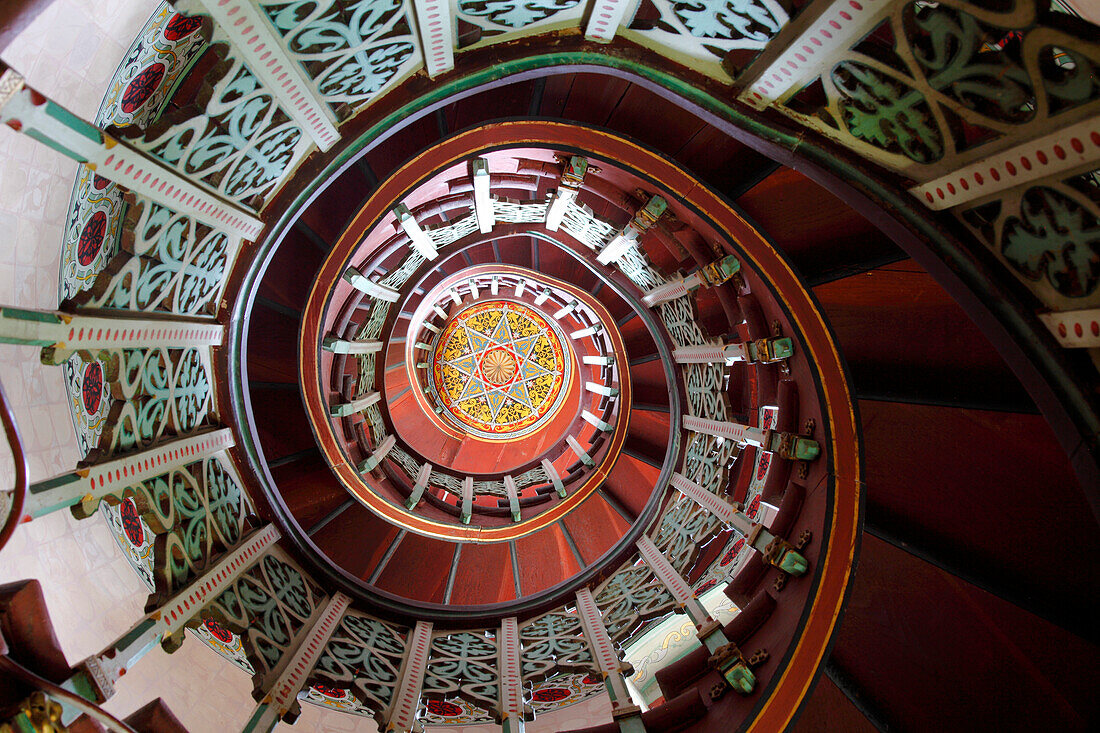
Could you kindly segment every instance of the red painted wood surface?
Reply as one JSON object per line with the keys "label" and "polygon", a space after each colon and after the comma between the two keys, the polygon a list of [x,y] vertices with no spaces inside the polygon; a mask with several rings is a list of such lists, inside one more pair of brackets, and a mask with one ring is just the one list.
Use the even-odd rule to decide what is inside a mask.
{"label": "red painted wood surface", "polygon": [[1093,619],[1100,613],[1100,599],[1082,596],[1079,586],[1083,559],[1100,557],[1100,538],[1077,480],[1046,422],[1040,416],[867,401],[860,401],[860,410],[865,440],[869,512],[887,522],[899,522],[914,541],[935,548],[976,568],[977,574],[1070,609],[1091,607]]}
{"label": "red painted wood surface", "polygon": [[862,391],[915,393],[961,400],[987,400],[1029,402],[1021,387],[998,353],[956,303],[925,271],[909,260],[814,288],[815,293],[827,314],[850,367],[857,387]]}
{"label": "red painted wood surface", "polygon": [[557,523],[540,532],[516,540],[517,556],[523,594],[531,594],[544,590],[564,581],[582,569],[569,547],[564,534]]}
{"label": "red painted wood surface", "polygon": [[[432,603],[442,603],[456,545],[450,542],[410,534],[406,534],[391,557],[376,582],[378,588],[401,597]],[[393,526],[376,517],[376,521],[388,527]]]}
{"label": "red painted wood surface", "polygon": [[832,681],[823,676],[819,681],[802,709],[796,722],[789,730],[793,733],[875,733],[876,729],[838,688]]}
{"label": "red painted wood surface", "polygon": [[889,256],[900,256],[900,250],[874,225],[827,190],[796,171],[784,167],[771,174],[737,199],[737,203],[761,228],[768,238],[793,260],[804,274],[815,275],[867,260]]}
{"label": "red painted wood surface", "polygon": [[455,576],[451,599],[453,604],[478,604],[504,602],[515,599],[516,595],[511,554],[508,543],[478,544],[467,543],[463,547]]}
{"label": "red painted wood surface", "polygon": [[628,523],[598,494],[593,494],[585,503],[564,517],[562,521],[573,539],[584,562],[590,564],[594,562],[613,545],[615,539],[623,535],[628,530]]}
{"label": "red painted wood surface", "polygon": [[310,456],[270,468],[271,475],[288,509],[306,531],[349,498],[346,491],[336,482],[319,452]]}
{"label": "red painted wood surface", "polygon": [[298,382],[297,351],[297,322],[291,317],[260,305],[253,309],[249,323],[248,358],[248,376],[251,381],[294,383]]}
{"label": "red painted wood surface", "polygon": [[1100,655],[1095,647],[993,596],[976,589],[895,547],[865,535],[856,579],[833,654],[864,691],[904,730],[1093,730],[1100,717],[1100,699],[1095,694],[1095,680],[1100,678]]}
{"label": "red painted wood surface", "polygon": [[356,503],[351,506],[340,515],[339,520],[331,522],[315,534],[312,538],[319,548],[337,565],[356,577],[368,579],[398,533],[398,529],[382,521],[364,507]]}

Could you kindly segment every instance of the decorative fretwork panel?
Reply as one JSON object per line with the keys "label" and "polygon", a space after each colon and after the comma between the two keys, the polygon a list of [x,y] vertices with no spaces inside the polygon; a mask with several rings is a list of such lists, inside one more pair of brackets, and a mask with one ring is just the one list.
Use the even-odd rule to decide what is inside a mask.
{"label": "decorative fretwork panel", "polygon": [[543,21],[578,5],[579,0],[540,0],[533,2],[517,2],[505,0],[459,0],[458,5],[459,16],[471,23],[483,24],[487,28],[497,27],[499,32],[520,29]]}
{"label": "decorative fretwork panel", "polygon": [[371,308],[367,319],[356,336],[356,340],[375,340],[379,338],[386,320],[388,316],[391,304],[385,301],[373,298],[369,298]]}
{"label": "decorative fretwork panel", "polygon": [[366,408],[362,413],[367,425],[373,447],[378,447],[386,437],[387,433],[385,425],[383,421],[379,405],[376,403]]}
{"label": "decorative fretwork panel", "polygon": [[261,0],[258,4],[276,31],[284,40],[287,50],[313,81],[318,94],[331,105],[341,120],[350,116],[356,109],[382,92],[389,84],[417,66],[420,62],[416,35],[411,28],[407,6],[399,0]]}
{"label": "decorative fretwork panel", "polygon": [[861,153],[922,181],[934,178],[1021,139],[1038,136],[1096,113],[1100,100],[1097,71],[1100,66],[1100,49],[1092,26],[1065,16],[1045,15],[1049,3],[1024,0],[1003,4],[1003,9],[991,10],[960,0],[900,3],[880,26],[850,48],[834,49],[827,72],[819,77],[825,103],[803,103],[797,95],[779,109],[837,139]]}
{"label": "decorative fretwork panel", "polygon": [[587,4],[576,0],[457,0],[457,19],[474,27],[475,31],[463,35],[462,47],[469,47],[479,43],[500,42],[506,34],[517,35],[517,30],[529,33],[549,28],[578,25]]}
{"label": "decorative fretwork panel", "polygon": [[626,249],[616,262],[617,267],[643,292],[651,290],[668,281],[649,261],[644,252],[638,246],[631,246]]}
{"label": "decorative fretwork panel", "polygon": [[672,566],[682,575],[686,575],[696,559],[701,546],[716,534],[722,530],[722,525],[718,518],[693,500],[677,492],[663,516],[653,541]]}
{"label": "decorative fretwork panel", "polygon": [[[262,206],[264,198],[294,166],[308,148],[310,142],[275,101],[272,95],[240,59],[234,58],[231,49],[224,65],[229,67],[214,85],[212,94],[201,114],[192,115],[163,129],[152,128],[142,137],[131,141],[134,146],[160,160],[172,169],[227,199],[258,209]],[[224,44],[223,32],[216,28],[214,40]]]}
{"label": "decorative fretwork panel", "polygon": [[611,224],[598,219],[588,207],[572,201],[566,209],[561,224],[562,229],[591,249],[598,250],[607,244],[616,233],[616,228]]}
{"label": "decorative fretwork panel", "polygon": [[457,632],[433,638],[422,690],[423,696],[429,699],[444,700],[451,696],[458,696],[484,709],[491,710],[496,708],[499,702],[498,647],[496,639],[483,632]]}
{"label": "decorative fretwork panel", "polygon": [[727,420],[729,414],[728,399],[724,391],[725,369],[722,364],[683,364],[682,368],[689,405],[690,414],[700,417],[722,421]]}
{"label": "decorative fretwork panel", "polygon": [[736,49],[762,49],[788,21],[788,16],[782,5],[774,0],[694,0],[688,1],[644,0],[639,10],[625,35],[629,37],[640,36],[643,43],[653,44],[675,56],[682,55],[702,62],[713,73],[718,74],[717,67],[730,51]]}
{"label": "decorative fretwork panel", "polygon": [[[415,480],[423,464],[411,455],[401,445],[395,445],[386,456],[402,469],[402,471],[409,480]],[[429,477],[429,483],[459,498],[462,496],[462,480],[456,476],[433,470]],[[549,483],[549,478],[542,466],[537,466],[514,477],[517,490],[521,491],[528,487]],[[503,480],[473,481],[473,496],[484,495],[505,498],[509,496]]]}
{"label": "decorative fretwork panel", "polygon": [[979,206],[960,210],[959,216],[975,235],[992,250],[1013,272],[1037,291],[1045,302],[1076,309],[1100,301],[1100,194],[1095,170],[1065,179],[1049,178],[1027,188],[1015,188]]}
{"label": "decorative fretwork panel", "polygon": [[472,213],[454,222],[425,230],[437,249],[453,243],[479,230],[476,217]]}
{"label": "decorative fretwork panel", "polygon": [[130,543],[135,544],[147,531],[156,537],[150,566],[155,589],[154,599],[167,600],[204,571],[211,561],[238,544],[245,531],[245,518],[252,510],[232,467],[224,454],[216,454],[205,459],[171,469],[161,476],[135,484],[117,495],[105,497],[105,503],[118,508],[119,520]]}
{"label": "decorative fretwork panel", "polygon": [[[730,531],[722,551],[699,577],[694,586],[695,592],[700,595],[737,572],[740,567],[755,551],[742,534]],[[755,454],[752,476],[746,493],[744,513],[752,520],[759,521],[762,493],[773,461],[777,460],[772,452],[757,450]],[[758,410],[760,428],[768,429],[774,428],[778,412],[775,406],[765,406]],[[712,484],[701,482],[698,477],[692,480],[703,487]],[[698,439],[717,440],[708,436],[697,436]],[[719,487],[725,483],[724,478],[716,482]]]}
{"label": "decorative fretwork panel", "polygon": [[391,703],[397,687],[408,631],[394,625],[354,611],[347,611],[310,675],[310,682],[323,684],[322,690],[337,688],[350,690],[360,704],[372,710],[382,726],[381,716]]}
{"label": "decorative fretwork panel", "polygon": [[400,290],[416,270],[425,262],[425,258],[418,252],[414,250],[401,262],[399,266],[389,273],[379,281],[380,285],[396,290]]}
{"label": "decorative fretwork panel", "polygon": [[204,19],[200,17],[191,17],[176,13],[170,4],[165,2],[158,7],[134,40],[112,78],[95,120],[97,126],[136,127],[143,128],[157,119],[170,99],[173,91],[194,62],[208,47],[203,29]]}
{"label": "decorative fretwork panel", "polygon": [[326,599],[320,589],[277,548],[273,548],[245,574],[233,581],[232,585],[203,610],[203,617],[213,617],[219,624],[240,635],[248,661],[256,671],[258,683],[276,667],[283,656],[290,652],[295,638]]}
{"label": "decorative fretwork panel", "polygon": [[474,496],[489,495],[487,496],[508,497],[503,480],[490,480],[488,481],[473,481],[473,488]]}
{"label": "decorative fretwork panel", "polygon": [[196,222],[191,218],[143,198],[138,198],[129,207],[121,250],[113,256],[91,289],[77,294],[73,301],[81,305],[112,309],[167,313],[192,316],[214,316],[216,312],[226,273],[240,246],[240,238]]}
{"label": "decorative fretwork panel", "polygon": [[525,683],[542,681],[565,670],[580,670],[597,671],[598,667],[593,659],[579,618],[576,613],[565,608],[561,608],[539,617],[525,624],[520,630],[520,639],[522,650],[522,675]]}
{"label": "decorative fretwork panel", "polygon": [[108,377],[115,400],[108,422],[102,433],[95,458],[101,460],[114,455],[146,448],[163,439],[189,435],[208,424],[212,401],[209,354],[206,350],[150,348],[146,350],[124,350],[120,352],[104,352],[109,364]]}
{"label": "decorative fretwork panel", "polygon": [[603,585],[594,599],[603,616],[603,622],[612,641],[621,642],[631,635],[646,620],[667,614],[674,610],[675,602],[663,584],[646,564],[642,563],[628,566],[620,570]]}
{"label": "decorative fretwork panel", "polygon": [[738,447],[734,442],[714,436],[696,433],[689,433],[684,466],[682,473],[688,479],[709,491],[716,492],[726,483],[726,471],[737,453]]}
{"label": "decorative fretwork panel", "polygon": [[[701,345],[706,343],[705,337],[698,323],[698,315],[697,308],[693,295],[688,295],[665,302],[658,307],[658,311],[676,347]],[[650,289],[667,281],[661,277]]]}
{"label": "decorative fretwork panel", "polygon": [[509,223],[540,223],[545,222],[548,202],[519,202],[495,197],[492,201],[494,216],[497,221]]}

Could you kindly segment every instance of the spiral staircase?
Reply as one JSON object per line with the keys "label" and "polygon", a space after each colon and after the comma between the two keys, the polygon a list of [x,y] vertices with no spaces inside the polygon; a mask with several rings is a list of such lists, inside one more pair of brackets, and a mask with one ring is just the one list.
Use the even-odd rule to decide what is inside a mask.
{"label": "spiral staircase", "polygon": [[[23,524],[59,510],[107,526],[149,593],[145,616],[101,652],[73,665],[53,636],[38,577],[0,588],[0,716],[15,730],[187,731],[187,712],[154,700],[124,720],[105,712],[116,684],[152,647],[206,644],[252,677],[256,705],[243,730],[268,731],[318,705],[384,731],[482,725],[507,731],[554,730],[555,714],[599,697],[610,706],[583,731],[1095,729],[1100,711],[1091,689],[1097,676],[1098,449],[1100,50],[1086,8],[1062,2],[576,2],[186,0],[158,6],[117,68],[95,120],[81,120],[7,64],[0,67],[0,122],[80,163],[63,233],[58,310],[0,309],[0,342],[41,347],[41,370],[62,370],[82,461],[71,471],[31,482],[13,410],[1,414],[17,470],[0,546]],[[47,5],[23,1],[0,9],[0,51]]]}

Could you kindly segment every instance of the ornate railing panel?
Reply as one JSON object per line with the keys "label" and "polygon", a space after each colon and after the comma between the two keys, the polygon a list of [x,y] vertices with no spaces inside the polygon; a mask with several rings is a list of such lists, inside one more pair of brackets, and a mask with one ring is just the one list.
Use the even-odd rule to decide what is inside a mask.
{"label": "ornate railing panel", "polygon": [[560,608],[529,621],[520,628],[520,641],[523,649],[522,660],[522,672],[524,683],[539,682],[554,676],[565,670],[577,670],[596,671],[597,667],[589,649],[580,620],[575,611],[564,608]]}
{"label": "ornate railing panel", "polygon": [[391,704],[397,687],[409,631],[359,612],[348,611],[342,619],[310,676],[310,683],[322,687],[322,692],[338,689],[348,689],[361,707],[373,712],[378,724],[383,726],[382,716]]}
{"label": "ornate railing panel", "polygon": [[204,618],[212,618],[223,627],[240,635],[248,661],[258,674],[257,683],[272,672],[284,655],[290,652],[295,637],[325,601],[322,591],[279,548],[273,548],[256,566],[234,581],[231,587],[218,596],[203,612]]}
{"label": "ornate railing panel", "polygon": [[629,563],[601,586],[594,599],[603,616],[603,622],[612,641],[618,643],[623,642],[630,636],[647,620],[663,616],[674,611],[677,603],[647,565]]}
{"label": "ornate railing panel", "polygon": [[478,29],[468,41],[462,44],[464,48],[499,42],[523,33],[531,33],[550,28],[577,25],[585,11],[587,3],[576,0],[538,0],[531,2],[488,0],[457,0],[456,17]]}
{"label": "ornate railing panel", "polygon": [[200,114],[188,114],[184,120],[152,128],[140,138],[130,141],[135,147],[157,158],[172,169],[227,199],[258,210],[275,185],[295,167],[312,143],[295,124],[251,71],[234,53],[221,30],[215,28],[213,43],[225,43],[227,47],[224,74],[215,82],[209,100]]}
{"label": "ornate railing panel", "polygon": [[72,300],[76,305],[135,311],[152,311],[191,316],[215,316],[229,266],[235,258],[241,243],[240,237],[210,227],[160,204],[127,195],[127,218],[122,224],[124,231],[120,251],[111,257],[91,288],[75,294]]}
{"label": "ornate railing panel", "polygon": [[343,120],[421,64],[419,46],[407,6],[399,0],[262,0],[258,4],[275,31],[282,38],[291,57],[296,60],[313,83],[319,96],[330,104],[339,119]]}
{"label": "ornate railing panel", "polygon": [[782,4],[773,0],[698,0],[694,2],[676,2],[668,0],[645,0],[628,26],[620,31],[624,36],[660,50],[673,58],[682,59],[716,77],[729,79],[728,73],[723,71],[722,63],[733,49],[763,49],[789,20],[787,12]]}
{"label": "ornate railing panel", "polygon": [[[144,350],[125,350],[107,353],[107,377],[116,400],[98,443],[95,460],[146,448],[163,439],[186,436],[208,425],[212,406],[211,376],[208,350],[152,348]],[[83,383],[80,397],[82,404],[89,385]]]}
{"label": "ornate railing panel", "polygon": [[246,529],[245,519],[251,512],[251,506],[227,457],[222,453],[175,468],[156,478],[136,483],[123,491],[105,498],[101,510],[116,531],[116,539],[137,572],[159,598],[171,597],[206,568],[210,561],[239,543]]}
{"label": "ornate railing panel", "polygon": [[462,631],[433,637],[430,654],[422,690],[423,696],[429,699],[442,700],[452,696],[458,696],[485,710],[495,710],[499,699],[499,677],[497,668],[498,646],[495,638],[482,631]]}
{"label": "ornate railing panel", "polygon": [[1074,176],[1055,176],[1035,181],[1032,185],[1015,188],[973,207],[963,206],[958,209],[959,216],[978,240],[990,248],[1007,267],[1036,291],[1044,302],[1060,308],[1079,308],[1100,302],[1100,235],[1100,187],[1096,169]]}

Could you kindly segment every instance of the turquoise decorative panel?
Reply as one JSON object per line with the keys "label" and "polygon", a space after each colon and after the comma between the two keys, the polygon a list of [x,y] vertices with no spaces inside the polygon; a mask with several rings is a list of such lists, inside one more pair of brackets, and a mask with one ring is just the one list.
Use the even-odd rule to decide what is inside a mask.
{"label": "turquoise decorative panel", "polygon": [[346,118],[359,106],[373,98],[393,80],[421,64],[417,41],[404,5],[400,0],[261,0],[259,5],[277,33],[284,38],[287,50],[314,82],[318,95],[331,104],[340,119]]}

